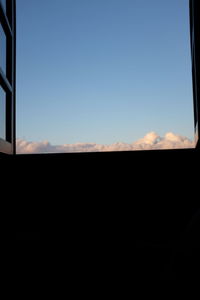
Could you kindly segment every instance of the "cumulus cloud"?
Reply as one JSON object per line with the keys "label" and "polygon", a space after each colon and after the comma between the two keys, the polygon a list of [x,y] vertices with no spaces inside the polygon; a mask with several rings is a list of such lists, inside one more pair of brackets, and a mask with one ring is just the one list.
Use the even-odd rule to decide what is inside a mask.
{"label": "cumulus cloud", "polygon": [[85,152],[118,151],[150,150],[167,149],[172,149],[193,148],[195,143],[186,137],[169,132],[162,137],[155,132],[151,132],[146,134],[143,138],[129,144],[127,143],[119,142],[112,144],[108,145],[104,144],[88,143],[77,143],[73,144],[53,145],[49,141],[36,142],[32,142],[21,139],[17,139],[17,153],[21,154],[42,153],[62,153]]}

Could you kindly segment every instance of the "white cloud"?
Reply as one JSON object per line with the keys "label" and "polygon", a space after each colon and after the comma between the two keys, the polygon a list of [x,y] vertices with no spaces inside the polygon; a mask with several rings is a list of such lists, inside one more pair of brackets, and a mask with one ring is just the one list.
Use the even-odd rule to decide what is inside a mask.
{"label": "white cloud", "polygon": [[17,139],[17,153],[21,154],[24,153],[30,154],[33,153],[59,153],[82,152],[88,152],[111,151],[122,151],[145,150],[165,149],[169,149],[194,148],[194,142],[190,140],[186,137],[175,134],[171,132],[166,133],[163,137],[159,136],[156,132],[153,132],[148,133],[142,138],[130,144],[121,142],[116,143],[108,145],[92,143],[79,143],[71,144],[55,145],[49,144],[51,143],[47,141],[37,142],[31,142],[21,139]]}

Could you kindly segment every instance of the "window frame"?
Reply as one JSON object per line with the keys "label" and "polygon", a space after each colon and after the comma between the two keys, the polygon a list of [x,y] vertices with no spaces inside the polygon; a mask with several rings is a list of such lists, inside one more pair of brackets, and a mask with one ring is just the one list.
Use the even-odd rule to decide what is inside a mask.
{"label": "window frame", "polygon": [[0,22],[4,32],[6,36],[6,75],[0,66],[0,84],[2,88],[6,94],[6,100],[5,107],[6,105],[5,122],[5,139],[0,138],[0,153],[7,154],[16,154],[16,132],[15,134],[16,126],[16,119],[15,115],[16,107],[16,0],[6,0],[6,9],[5,11],[4,6],[0,0]]}
{"label": "window frame", "polygon": [[200,94],[199,90],[200,88],[199,83],[200,61],[199,61],[200,41],[198,38],[200,35],[198,16],[199,11],[199,5],[197,1],[195,0],[189,0],[190,25],[190,30],[191,52],[192,74],[193,94],[193,98],[194,120],[194,126],[195,138],[196,148],[200,148],[200,135],[200,104],[199,106],[200,100]]}

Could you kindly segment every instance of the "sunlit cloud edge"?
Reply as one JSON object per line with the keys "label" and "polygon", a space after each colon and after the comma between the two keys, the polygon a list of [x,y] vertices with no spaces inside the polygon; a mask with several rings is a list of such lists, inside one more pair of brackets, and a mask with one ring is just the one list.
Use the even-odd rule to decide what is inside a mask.
{"label": "sunlit cloud edge", "polygon": [[148,150],[171,149],[194,148],[195,146],[194,141],[193,141],[186,137],[170,132],[167,133],[163,136],[158,135],[156,132],[149,132],[142,138],[138,140],[131,143],[118,142],[111,144],[84,143],[80,143],[57,145],[53,145],[48,141],[34,142],[23,139],[17,139],[16,144],[16,152],[19,154],[47,153],[63,153],[86,152],[98,152],[121,151],[125,151]]}

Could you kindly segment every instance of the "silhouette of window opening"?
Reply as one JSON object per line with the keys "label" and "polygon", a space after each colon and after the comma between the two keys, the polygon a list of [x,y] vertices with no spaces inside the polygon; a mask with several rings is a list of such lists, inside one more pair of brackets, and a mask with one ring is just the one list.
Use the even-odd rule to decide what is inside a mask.
{"label": "silhouette of window opening", "polygon": [[[84,38],[86,37],[86,39],[90,33],[92,32],[91,29],[92,25],[87,25],[87,20],[83,20],[83,28],[86,25],[86,31],[83,30],[83,38],[81,40],[83,44],[85,43],[85,46],[80,50],[84,50],[80,53],[85,61],[82,60],[75,63],[72,61],[66,63],[66,70],[68,70],[70,66],[70,63],[73,64],[74,63],[74,71],[66,75],[66,73],[63,72],[61,63],[59,62],[59,59],[61,57],[57,56],[57,63],[60,65],[61,72],[58,71],[55,72],[56,76],[58,77],[61,76],[61,85],[62,86],[62,82],[64,76],[68,77],[65,79],[66,91],[68,87],[71,88],[71,86],[73,87],[74,83],[70,86],[71,83],[71,78],[73,77],[77,78],[76,89],[75,92],[82,88],[84,98],[84,93],[86,91],[85,86],[81,83],[84,82],[85,78],[89,77],[95,69],[94,66],[97,65],[96,62],[98,63],[97,60],[95,60],[95,56],[93,57],[93,53],[95,53],[95,51],[92,51],[90,49],[95,48],[95,42],[98,39],[98,34],[100,34],[100,38],[103,34],[107,34],[108,30],[102,33],[100,29],[101,27],[98,27],[100,25],[95,23],[97,29],[97,31],[95,36],[95,32],[93,31],[93,36],[92,35],[93,43],[89,43],[87,44],[85,42]],[[145,60],[145,56],[148,51],[148,45],[150,47],[150,51],[152,51],[152,57],[155,59],[155,62],[157,58],[159,59],[159,56],[161,56],[164,53],[162,51],[160,51],[160,37],[162,42],[162,30],[159,29],[156,23],[154,25],[155,31],[151,30],[152,37],[157,35],[157,40],[156,43],[153,44],[158,46],[157,49],[159,50],[156,52],[156,47],[152,48],[153,50],[151,50],[151,38],[147,36],[144,38],[144,36],[148,32],[148,24],[149,21],[147,20],[147,23],[145,19],[143,20],[142,16],[143,16],[143,12],[145,10],[145,4],[144,4],[144,10],[139,11],[139,13],[141,13],[141,17],[137,25],[140,24],[140,21],[144,31],[143,37],[141,34],[140,40],[143,39],[144,41],[147,40],[146,44],[144,45],[143,49],[141,49],[143,51],[144,55],[143,55],[144,61],[146,61],[146,70],[145,69],[142,70],[138,68],[138,78],[134,78],[132,85],[134,86],[135,83],[141,74],[143,73],[141,77],[144,82],[143,90],[148,89],[150,87],[150,83],[149,82],[153,81],[155,83],[156,82],[156,76],[163,76],[165,72],[164,66],[163,68],[164,71],[161,70],[160,68],[160,73],[158,71],[156,73],[153,64],[151,64],[152,74],[150,74],[149,70],[148,70],[149,62],[150,60],[148,59]],[[71,27],[69,26],[69,28],[66,27],[67,32],[66,35],[61,34],[60,32],[58,32],[58,35],[62,37],[61,44],[62,46],[60,46],[61,49],[59,49],[60,52],[62,53],[62,46],[64,46],[65,52],[66,53],[66,60],[68,60],[68,57],[71,55],[71,51],[69,56],[69,52],[73,48],[73,45],[75,45],[74,50],[75,53],[78,53],[78,47],[76,48],[77,44],[79,43],[79,36],[73,36],[73,33],[71,33],[70,29],[68,29],[74,26],[77,31],[77,34],[79,32],[79,28],[75,21],[73,21],[73,16],[71,16],[72,24]],[[78,109],[80,114],[80,118],[83,118],[83,121],[85,117],[86,122],[91,122],[91,126],[82,124],[83,126],[80,126],[80,130],[83,132],[83,137],[87,129],[84,128],[89,128],[89,130],[93,129],[93,124],[95,123],[96,120],[90,116],[88,113],[89,112],[81,111],[81,105],[83,106],[84,109],[84,102],[87,102],[87,94],[80,104],[77,104]],[[103,45],[102,49],[105,51],[106,54],[108,53],[106,51],[109,51],[111,48],[113,53],[113,57],[111,57],[111,60],[113,59],[113,62],[116,55],[121,54],[117,52],[118,48],[122,47],[122,56],[119,55],[119,62],[121,58],[121,61],[123,62],[123,60],[125,56],[122,45],[116,44],[115,50],[114,48],[112,48],[112,35],[110,35],[110,38],[107,39],[108,44]],[[102,143],[94,140],[89,141],[89,140],[84,140],[84,138],[81,137],[83,139],[80,141],[78,140],[78,138],[72,137],[72,141],[70,139],[72,135],[72,133],[69,133],[69,138],[66,137],[66,141],[63,141],[63,145],[64,143],[71,145],[81,141],[83,143],[86,142],[93,143],[93,142],[98,144]],[[73,100],[70,99],[70,97],[66,97],[65,103],[67,101],[71,102],[71,104],[68,105],[69,109],[66,109],[66,115],[72,107],[74,110],[71,111],[71,116],[75,116],[75,119],[78,119],[78,117],[75,116],[76,112],[73,106]],[[62,127],[62,130],[64,131],[65,129],[67,133],[70,131],[71,128],[74,130],[75,134],[79,135],[77,133],[78,132],[77,128],[74,129],[73,126],[75,127],[70,120],[66,122],[67,124],[65,128]],[[97,109],[93,105],[92,108],[95,112],[98,111],[100,115],[102,113],[102,116],[104,114],[104,111],[106,116],[106,109],[108,107],[109,110],[109,105],[111,105],[108,103],[107,107],[104,110],[100,106],[101,105],[100,100],[99,103],[97,104]],[[53,36],[55,36],[55,40],[53,45],[49,45],[49,51],[53,48],[55,50],[58,51],[58,45],[61,45],[58,43],[58,40],[56,39],[56,30],[54,30]],[[179,51],[180,54],[181,49],[179,48],[176,49],[177,45],[176,43],[174,48],[174,43],[171,41],[170,55],[173,55],[174,52]],[[46,33],[43,31],[43,36],[49,37],[48,26],[45,25],[48,24],[48,20],[46,21],[45,19],[44,24],[45,24],[44,28],[42,27],[41,30],[47,30],[47,33]],[[111,77],[111,83],[113,83],[115,81],[112,79],[120,75],[123,83],[123,75],[120,75],[120,70],[119,73],[113,72],[113,78]],[[123,70],[125,75],[127,70],[129,71],[133,65],[136,63],[132,63],[133,61],[130,61],[130,64],[127,64],[128,67],[126,71],[125,67],[123,66]],[[91,95],[93,92],[94,98],[98,98],[98,90],[94,90],[95,85],[90,87],[93,89],[91,93],[89,92]],[[132,49],[132,55],[134,59],[137,60],[137,55],[136,56],[134,50],[137,49],[138,43],[134,44],[134,48]],[[90,51],[91,51],[91,59],[93,59],[93,65],[91,67],[89,66],[87,70],[87,64],[85,62],[88,59],[88,61],[90,61]],[[123,32],[120,31],[119,32],[116,31],[115,33],[114,28],[112,33],[117,35],[116,36],[123,35]],[[177,72],[176,66],[175,67],[172,65],[172,74],[177,72],[180,72],[181,75],[181,71],[178,70]],[[50,69],[49,65],[51,64],[52,61],[55,61],[55,57],[52,58],[52,61],[49,62],[43,69],[48,68]],[[169,83],[167,82],[168,79],[166,76],[165,82],[163,83],[163,86],[165,87],[165,90],[167,90],[167,84]],[[174,39],[173,32],[172,33],[171,40],[177,42],[178,39],[178,35]],[[119,138],[120,140],[118,140],[118,137],[116,136],[115,142],[119,142],[119,141],[126,142],[126,140],[124,141],[121,138]],[[100,92],[103,90],[104,86],[107,88],[107,83],[103,81],[102,90],[100,90]],[[64,39],[67,39],[69,41],[66,47],[65,44],[63,44]],[[104,66],[104,61],[102,60],[102,65],[100,66],[100,72],[101,72]],[[129,26],[133,26],[134,20],[133,19],[129,22]],[[59,96],[55,96],[56,103],[59,102]],[[51,140],[48,137],[43,137],[41,136],[41,139],[48,139],[51,142]],[[172,122],[172,118],[170,119],[170,114],[169,115],[169,127],[170,127],[170,123]],[[99,88],[100,85],[97,78],[96,85]],[[52,88],[53,85],[50,84],[48,86],[49,91]],[[80,66],[78,69],[77,65],[80,63],[80,65],[83,64],[82,70]],[[46,102],[47,100],[44,97],[40,96],[42,101],[44,100]],[[162,62],[165,60],[163,58],[160,59],[160,64],[162,65]],[[55,87],[52,89],[52,93],[56,92],[54,91],[57,85],[55,84]],[[48,79],[45,78],[44,80],[44,87],[46,84],[45,80],[48,81]],[[192,79],[191,82],[188,81],[188,87],[189,85],[192,85]],[[46,126],[47,122],[46,120],[44,121],[44,128]],[[129,52],[129,44],[127,43],[126,46]],[[192,111],[192,98],[187,101],[191,100],[191,111]],[[183,21],[186,22],[189,21],[189,14],[188,14],[188,19]],[[191,120],[191,127],[193,127],[193,119]],[[76,71],[78,69],[78,72],[80,69],[81,73],[75,73]],[[62,103],[57,106],[56,110],[60,106],[62,106]],[[123,110],[124,109],[122,104],[121,110],[123,114]],[[161,139],[157,139],[155,140],[156,142],[161,141]],[[151,75],[151,76],[146,76],[145,72],[147,71],[147,74]],[[113,119],[117,116],[117,113],[115,115],[113,114]],[[26,140],[26,133],[20,136],[24,136]],[[121,5],[125,7],[126,5],[124,5],[123,0]],[[166,14],[170,12],[164,12],[164,10],[162,10],[162,13],[166,13]],[[160,89],[160,86],[157,85],[158,91]],[[123,94],[121,98],[122,103],[124,99],[123,99]],[[119,86],[115,85],[117,91]],[[158,106],[160,106],[161,108],[162,104],[158,103]],[[133,35],[137,34],[136,29]],[[53,119],[52,116],[49,116],[49,119]],[[93,13],[96,13],[96,11],[91,13],[90,18]],[[162,16],[158,17],[158,20],[162,18]],[[157,130],[156,128],[152,130],[151,129],[149,131]],[[36,58],[33,59],[34,61],[37,62]],[[63,59],[63,61],[65,65],[65,58]],[[177,84],[179,84],[178,81],[179,79],[177,75],[178,80],[177,80]],[[130,106],[135,112],[133,106]],[[57,110],[55,111],[55,114],[59,112]],[[104,119],[102,118],[102,123],[104,123]],[[36,99],[38,97],[39,91],[38,94],[36,95]],[[124,35],[126,36],[126,32],[124,31]],[[44,55],[42,54],[42,51],[40,52],[40,55]],[[163,114],[165,114],[165,112],[163,108]],[[62,115],[63,112],[60,112],[60,115]],[[141,123],[146,121],[145,120],[141,121]],[[170,15],[168,17],[170,22]],[[93,15],[91,19],[94,20]],[[188,29],[189,29],[189,22],[188,22]],[[138,30],[140,30],[140,27],[138,26]],[[189,41],[189,34],[188,34],[188,41]],[[37,45],[37,38],[35,43]],[[168,55],[168,52],[166,51],[166,55]],[[40,91],[42,88],[40,89],[40,86],[38,90]],[[104,101],[103,96],[101,100]],[[143,109],[145,111],[145,104]],[[177,115],[181,112],[179,110]],[[170,128],[169,131],[174,130]],[[150,10],[150,14],[153,12]],[[99,56],[101,58],[101,52]],[[38,67],[38,70],[42,64]],[[115,109],[115,107],[113,107],[113,111]],[[112,127],[112,124],[110,124],[110,127]],[[115,143],[113,141],[110,144]],[[71,147],[72,151],[73,151],[73,147]],[[121,20],[119,19],[119,24]],[[188,59],[187,64],[188,64],[189,59]],[[163,96],[165,96],[163,91]],[[167,101],[163,102],[165,104]],[[35,118],[37,124],[37,119]],[[25,128],[25,123],[23,128]],[[181,132],[176,132],[181,134]],[[126,10],[124,9],[125,14]],[[45,15],[48,18],[48,15]],[[150,95],[150,98],[153,96]],[[52,125],[50,124],[49,128]],[[134,139],[131,141],[134,142]],[[57,13],[60,14],[59,11]],[[110,14],[108,12],[105,13]],[[126,43],[126,39],[124,39]],[[52,66],[52,70],[54,70]],[[105,71],[105,75],[106,75],[106,71]],[[73,93],[73,97],[75,97]],[[49,104],[51,100],[49,100]],[[192,118],[193,116],[191,112]],[[81,17],[83,16],[80,14]],[[180,23],[178,24],[179,27]],[[101,128],[99,129],[100,132]],[[105,142],[106,145],[107,141]],[[169,33],[169,36],[171,33]],[[98,51],[98,49],[95,50]],[[89,54],[87,54],[87,51]],[[140,100],[138,100],[138,103]],[[117,103],[117,101],[114,104]],[[174,105],[174,103],[171,104]],[[100,108],[99,111],[98,108]],[[149,108],[149,111],[151,108]],[[60,117],[60,119],[63,117]],[[107,129],[110,130],[110,128]],[[141,136],[141,138],[144,136]],[[191,136],[188,137],[191,138]],[[61,32],[62,32],[62,27]],[[110,70],[108,69],[109,72]],[[64,108],[63,111],[65,110]],[[80,11],[78,11],[80,13]],[[75,26],[77,26],[77,28]],[[143,61],[141,61],[143,63]],[[42,82],[42,80],[40,82]],[[179,98],[181,98],[181,96]],[[149,102],[151,102],[151,100]],[[129,111],[131,111],[131,109]],[[34,117],[32,119],[34,119]],[[69,127],[67,127],[69,125]],[[37,140],[35,140],[37,142]],[[129,143],[129,141],[127,143]],[[121,148],[123,150],[123,148]]]}
{"label": "silhouette of window opening", "polygon": [[[0,53],[0,77],[1,95],[0,106],[2,110],[0,114],[0,125],[2,122],[2,128],[0,132],[0,152],[10,153],[14,153],[15,143],[15,0],[0,0],[0,40],[2,53]],[[194,42],[196,34],[192,28],[192,44],[192,63],[193,87],[194,95],[195,131],[198,131],[199,123],[198,124],[199,112],[199,108],[197,99],[198,95],[197,76],[198,71],[196,68],[197,59],[196,54],[197,53],[196,48],[195,42]],[[4,140],[9,143],[3,144],[1,140]],[[194,3],[196,2],[191,0],[190,3]],[[84,152],[84,147],[83,147],[81,152]],[[6,48],[6,51],[2,50]],[[71,147],[73,153],[73,147]],[[157,138],[156,140],[161,140]]]}

